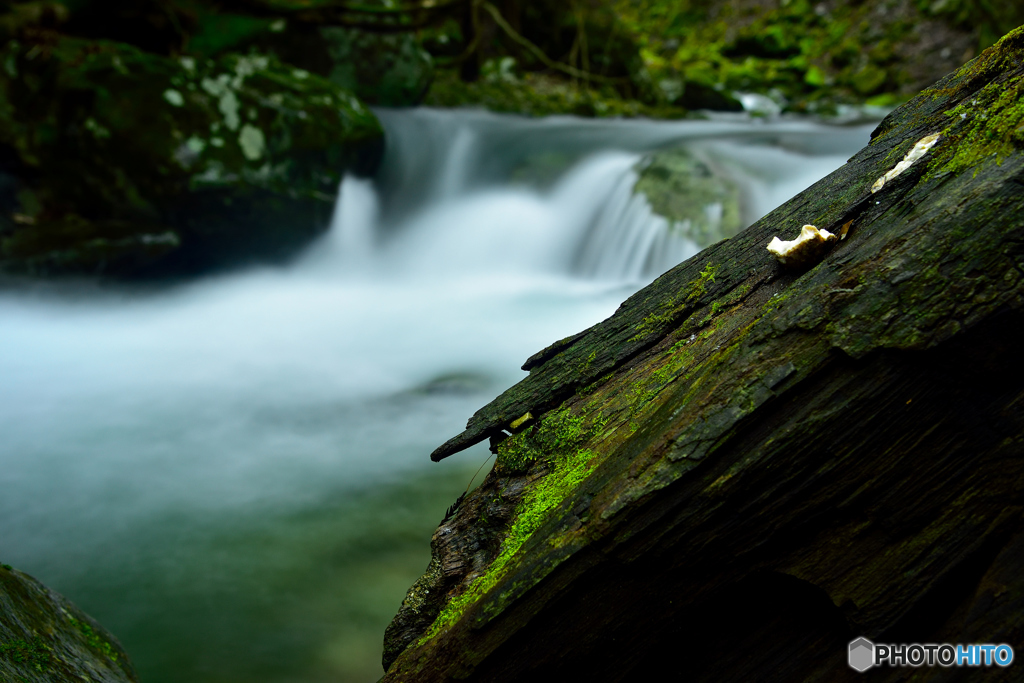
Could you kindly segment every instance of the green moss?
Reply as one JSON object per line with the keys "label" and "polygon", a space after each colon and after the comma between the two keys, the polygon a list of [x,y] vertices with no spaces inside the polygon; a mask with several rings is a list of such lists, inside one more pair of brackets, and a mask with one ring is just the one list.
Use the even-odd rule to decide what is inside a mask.
{"label": "green moss", "polygon": [[[764,93],[788,110],[812,112],[831,112],[837,104],[864,102],[865,98],[885,96],[887,102],[909,96],[942,75],[943,68],[924,76],[931,67],[924,45],[919,56],[913,46],[920,23],[935,16],[946,35],[965,34],[974,27],[1001,26],[1003,32],[1019,24],[1015,16],[996,20],[983,10],[972,10],[969,17],[950,12],[932,12],[932,8],[940,4],[982,5],[961,0],[936,3],[931,0],[919,0],[918,7],[903,7],[895,13],[887,0],[829,3],[825,15],[818,12],[827,6],[810,0],[783,0],[779,2],[713,2],[709,0],[614,0],[613,4],[625,24],[638,39],[640,55],[652,83],[659,84],[664,96],[670,100],[688,84],[728,91]],[[922,62],[914,68],[902,68],[907,58]]]}
{"label": "green moss", "polygon": [[639,175],[633,191],[646,197],[653,212],[667,219],[671,230],[680,236],[693,242],[701,249],[736,234],[743,226],[740,207],[740,189],[726,174],[717,170],[714,164],[707,162],[687,149],[678,148],[655,152],[645,157],[638,167]]}
{"label": "green moss", "polygon": [[[37,274],[69,272],[94,273],[126,254],[125,263],[151,262],[155,244],[165,252],[201,247],[227,261],[232,250],[266,253],[294,248],[318,234],[327,217],[344,170],[371,161],[380,150],[382,130],[372,113],[348,92],[330,82],[283,64],[271,56],[228,54],[216,60],[175,59],[147,53],[122,43],[60,37],[41,58],[32,58],[31,48],[12,41],[0,49],[0,60],[16,64],[17,79],[0,72],[0,144],[14,151],[23,166],[32,170],[27,176],[33,206],[22,205],[36,223],[0,237],[4,268]],[[152,235],[170,235],[153,243]],[[117,259],[106,257],[112,248]]]}
{"label": "green moss", "polygon": [[28,641],[21,639],[0,643],[0,656],[10,662],[17,664],[26,664],[40,673],[47,671],[53,661],[53,656],[50,649],[41,638],[35,637]]}
{"label": "green moss", "polygon": [[66,615],[69,621],[82,635],[89,646],[95,651],[105,656],[116,663],[119,659],[119,655],[112,645],[93,629],[92,626],[69,615]]}
{"label": "green moss", "polygon": [[693,286],[688,298],[692,300],[702,297],[705,293],[707,284],[715,282],[715,275],[718,271],[719,267],[713,265],[709,260],[699,275],[698,279]]}
{"label": "green moss", "polygon": [[495,465],[495,469],[502,474],[514,474],[523,472],[540,457],[541,453],[530,445],[527,439],[527,432],[523,431],[506,438],[497,445],[498,452]]}
{"label": "green moss", "polygon": [[639,341],[661,330],[678,317],[685,309],[698,301],[705,295],[708,284],[715,282],[715,276],[719,268],[709,261],[696,279],[687,285],[685,297],[681,303],[678,297],[670,297],[654,312],[646,316],[636,327],[636,334],[627,341],[629,342]]}
{"label": "green moss", "polygon": [[678,118],[685,115],[685,111],[665,105],[652,105],[636,100],[623,98],[612,88],[588,88],[578,83],[542,74],[527,73],[520,76],[491,76],[471,83],[463,82],[453,70],[443,70],[438,73],[424,101],[427,106],[448,107],[484,107],[493,111],[515,113],[531,116],[543,116],[565,114],[589,117],[625,117]]}
{"label": "green moss", "polygon": [[[942,131],[942,137],[948,139],[936,149],[935,159],[930,166],[930,173],[944,172],[957,173],[974,168],[991,157],[995,157],[997,163],[1024,146],[1024,78],[1018,77],[1010,81],[998,80],[987,85],[972,98],[945,112],[951,123]],[[1010,34],[994,49],[998,50],[1003,44],[1024,37],[1024,27]]]}
{"label": "green moss", "polygon": [[548,413],[535,426],[507,438],[498,445],[498,464],[503,468],[523,468],[542,460],[548,470],[525,494],[508,529],[498,554],[484,575],[478,578],[462,593],[451,599],[439,616],[418,642],[423,643],[460,618],[467,608],[489,592],[511,570],[523,545],[592,471],[597,459],[596,452],[584,446],[603,431],[609,420],[600,413],[590,413],[594,406],[563,406]]}
{"label": "green moss", "polygon": [[594,392],[602,385],[615,375],[611,372],[606,374],[590,384],[579,388],[576,393],[580,396],[588,395]]}
{"label": "green moss", "polygon": [[[694,357],[691,349],[699,342],[712,336],[717,331],[717,325],[713,323],[699,332],[678,340],[671,347],[652,362],[656,369],[645,374],[630,387],[629,414],[634,423],[639,420],[646,409],[668,385],[683,377],[687,377],[685,370],[693,365]],[[637,431],[632,426],[631,431]]]}
{"label": "green moss", "polygon": [[596,358],[596,351],[594,351],[583,361],[579,364],[579,370],[580,374],[585,374],[589,369],[591,365]]}

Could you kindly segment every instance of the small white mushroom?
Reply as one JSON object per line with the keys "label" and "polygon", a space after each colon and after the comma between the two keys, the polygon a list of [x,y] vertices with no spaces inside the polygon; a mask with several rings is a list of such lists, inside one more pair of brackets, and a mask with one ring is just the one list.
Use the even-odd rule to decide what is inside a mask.
{"label": "small white mushroom", "polygon": [[766,248],[774,255],[783,266],[797,268],[811,264],[823,258],[830,245],[839,238],[826,230],[820,230],[814,225],[804,225],[798,238],[792,241],[782,241],[777,236],[772,239]]}
{"label": "small white mushroom", "polygon": [[918,160],[924,156],[937,142],[940,138],[940,133],[934,133],[923,138],[907,153],[902,161],[875,182],[871,189],[872,193],[879,192],[887,182],[892,180],[909,168]]}

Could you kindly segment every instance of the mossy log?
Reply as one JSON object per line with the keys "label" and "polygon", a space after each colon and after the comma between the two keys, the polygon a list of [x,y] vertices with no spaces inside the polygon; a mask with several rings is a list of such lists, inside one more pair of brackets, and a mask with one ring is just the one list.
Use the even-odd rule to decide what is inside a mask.
{"label": "mossy log", "polygon": [[[692,681],[843,680],[857,676],[846,664],[847,642],[860,635],[882,642],[1024,643],[1024,358],[1020,352],[1024,297],[1024,28],[1018,30],[884,119],[868,145],[841,168],[735,237],[706,249],[627,300],[611,318],[539,353],[526,363],[531,375],[473,416],[466,430],[433,453],[436,461],[489,437],[498,460],[485,482],[452,510],[432,537],[432,564],[411,590],[385,637],[385,681],[641,680],[670,666]],[[783,269],[765,249],[774,234],[791,240],[805,223],[846,235],[817,264],[798,272]],[[935,132],[941,139],[922,158],[873,194],[871,188],[923,138]],[[947,673],[940,667],[913,670],[915,680],[937,680]],[[896,668],[873,672],[877,680],[903,680],[909,671]],[[987,680],[1017,680],[1012,668],[986,671]]]}
{"label": "mossy log", "polygon": [[85,680],[100,683],[138,683],[138,677],[127,655],[115,638],[96,622],[66,599],[29,576],[6,565],[0,565],[0,680],[13,683],[78,683]]}

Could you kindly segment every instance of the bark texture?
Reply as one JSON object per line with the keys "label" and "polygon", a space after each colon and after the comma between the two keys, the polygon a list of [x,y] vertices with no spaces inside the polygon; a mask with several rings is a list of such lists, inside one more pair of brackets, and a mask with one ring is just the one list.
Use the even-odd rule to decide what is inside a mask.
{"label": "bark texture", "polygon": [[[434,558],[385,635],[385,681],[517,681],[558,676],[567,680],[637,680],[673,667],[685,681],[839,681],[858,676],[846,664],[846,643],[860,635],[881,642],[1024,643],[1024,360],[1021,356],[1024,292],[1024,30],[1020,29],[883,120],[868,145],[843,167],[736,236],[699,253],[626,301],[611,318],[528,359],[530,376],[472,416],[466,430],[433,453],[436,461],[489,437],[499,457],[489,477],[444,520],[432,539]],[[800,272],[784,270],[764,248],[775,234],[791,240],[806,222],[845,236],[818,264]],[[924,156],[874,194],[870,189],[922,139],[935,132],[942,137]],[[939,668],[876,670],[877,680],[947,680],[955,672]],[[1015,680],[1012,668],[986,670],[986,680]]]}
{"label": "bark texture", "polygon": [[29,576],[6,565],[0,565],[0,680],[12,683],[78,683],[85,680],[100,683],[138,683],[138,677],[126,653],[116,639],[100,625],[65,598]]}

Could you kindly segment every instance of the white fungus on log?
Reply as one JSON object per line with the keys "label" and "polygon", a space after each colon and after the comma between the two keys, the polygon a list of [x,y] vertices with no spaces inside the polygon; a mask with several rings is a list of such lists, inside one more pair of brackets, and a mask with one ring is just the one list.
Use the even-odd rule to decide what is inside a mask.
{"label": "white fungus on log", "polygon": [[766,248],[774,255],[783,266],[794,268],[800,268],[821,260],[828,250],[830,245],[837,240],[837,236],[825,230],[819,230],[815,225],[804,225],[798,238],[792,241],[782,241],[777,236],[772,239]]}
{"label": "white fungus on log", "polygon": [[932,148],[940,138],[940,133],[933,133],[918,141],[912,149],[905,155],[904,159],[888,172],[877,180],[871,188],[871,192],[875,193],[882,189],[885,184],[898,176],[913,165],[918,160],[926,154],[928,150]]}

